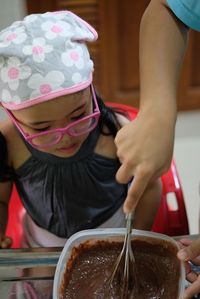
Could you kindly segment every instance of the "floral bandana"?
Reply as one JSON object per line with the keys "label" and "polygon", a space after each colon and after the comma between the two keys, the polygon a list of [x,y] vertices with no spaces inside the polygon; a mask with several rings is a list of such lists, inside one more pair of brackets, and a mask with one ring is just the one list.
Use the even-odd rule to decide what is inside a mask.
{"label": "floral bandana", "polygon": [[0,32],[0,101],[3,106],[11,110],[16,110],[31,106],[41,102],[46,101],[64,95],[76,92],[86,88],[92,82],[93,64],[91,59],[85,41],[95,41],[97,38],[97,32],[86,22],[71,12],[67,11],[49,13],[28,15],[24,20],[15,22],[9,27]]}

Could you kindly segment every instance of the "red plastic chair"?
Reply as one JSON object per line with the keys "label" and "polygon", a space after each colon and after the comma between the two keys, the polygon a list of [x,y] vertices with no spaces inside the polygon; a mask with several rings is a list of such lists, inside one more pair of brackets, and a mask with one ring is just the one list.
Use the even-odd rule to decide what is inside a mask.
{"label": "red plastic chair", "polygon": [[[173,160],[171,166],[168,172],[161,177],[163,188],[162,196],[159,208],[152,229],[153,231],[165,234],[172,236],[177,235],[184,235],[189,234],[188,221],[185,206],[183,194],[180,181],[176,167],[175,163]],[[9,208],[9,218],[7,230],[7,235],[13,238],[13,243],[12,248],[16,248],[20,247],[20,242],[23,231],[21,223],[23,215],[25,211],[18,194],[15,186],[14,185],[11,197]],[[126,112],[132,120],[136,118],[138,111],[137,109],[132,107],[121,104],[115,103],[107,103],[107,105],[120,109]],[[174,209],[168,200],[168,195],[173,193],[176,204],[176,208]]]}
{"label": "red plastic chair", "polygon": [[[160,205],[152,229],[153,231],[163,233],[172,236],[185,235],[189,234],[188,220],[185,205],[183,194],[179,177],[176,166],[174,160],[172,160],[171,166],[167,173],[161,177],[163,190]],[[169,197],[171,195],[174,202],[174,206],[172,201],[170,204]]]}
{"label": "red plastic chair", "polygon": [[14,184],[10,200],[9,207],[9,215],[8,224],[6,232],[7,235],[11,237],[13,241],[12,248],[20,248],[21,246],[21,241],[23,230],[22,223],[22,219],[25,212],[25,210],[23,206],[20,198],[16,189],[15,185]]}

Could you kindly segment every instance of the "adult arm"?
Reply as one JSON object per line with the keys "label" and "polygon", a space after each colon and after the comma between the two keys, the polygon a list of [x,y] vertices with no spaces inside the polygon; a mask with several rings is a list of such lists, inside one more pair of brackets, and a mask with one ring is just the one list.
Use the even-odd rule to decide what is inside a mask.
{"label": "adult arm", "polygon": [[118,156],[122,164],[116,175],[117,180],[121,183],[126,183],[133,177],[135,177],[129,189],[128,193],[124,206],[124,211],[128,212],[134,209],[148,184],[163,174],[170,166],[172,156],[174,140],[174,131],[176,119],[176,90],[181,66],[187,42],[188,29],[182,22],[178,20],[168,7],[164,0],[152,0],[146,10],[142,18],[140,28],[140,51],[139,55],[140,61],[140,111],[136,119],[122,128],[118,133],[115,140]]}

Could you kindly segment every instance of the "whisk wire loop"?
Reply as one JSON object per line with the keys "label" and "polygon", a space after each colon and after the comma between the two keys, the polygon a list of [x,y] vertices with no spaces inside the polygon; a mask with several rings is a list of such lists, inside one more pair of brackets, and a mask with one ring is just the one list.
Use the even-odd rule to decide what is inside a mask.
{"label": "whisk wire loop", "polygon": [[[132,280],[135,275],[135,260],[131,245],[132,222],[132,221],[132,213],[128,213],[126,216],[126,232],[125,234],[123,246],[121,251],[115,263],[112,274],[111,275],[109,281],[109,286],[112,290],[112,286],[115,279],[117,275],[117,272],[123,270],[120,278],[120,282],[122,286],[121,299],[125,299],[128,298],[128,293],[132,291],[128,288],[130,288],[129,281],[131,278]],[[122,263],[124,263],[122,268],[120,269],[121,262]]]}

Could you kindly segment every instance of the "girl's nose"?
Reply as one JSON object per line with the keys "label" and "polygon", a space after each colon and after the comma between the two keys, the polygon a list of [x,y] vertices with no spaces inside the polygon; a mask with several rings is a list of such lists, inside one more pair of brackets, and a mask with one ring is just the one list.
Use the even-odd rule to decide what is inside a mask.
{"label": "girl's nose", "polygon": [[61,142],[67,142],[71,139],[71,135],[70,137],[66,132],[64,133],[63,134],[61,140]]}

